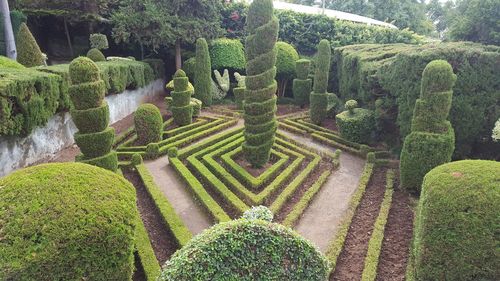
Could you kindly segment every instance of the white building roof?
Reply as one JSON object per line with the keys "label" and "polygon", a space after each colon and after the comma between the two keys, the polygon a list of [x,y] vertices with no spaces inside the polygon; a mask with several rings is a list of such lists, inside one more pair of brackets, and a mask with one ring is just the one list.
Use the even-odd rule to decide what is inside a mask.
{"label": "white building roof", "polygon": [[[370,18],[354,14],[328,9],[324,9],[324,14],[329,17],[335,18],[341,20],[345,20],[359,23],[363,23],[369,25],[376,25],[391,28],[398,28],[392,24],[380,21]],[[290,10],[301,13],[314,14],[323,14],[323,8],[317,7],[308,6],[277,1],[273,1],[274,8],[281,10]]]}

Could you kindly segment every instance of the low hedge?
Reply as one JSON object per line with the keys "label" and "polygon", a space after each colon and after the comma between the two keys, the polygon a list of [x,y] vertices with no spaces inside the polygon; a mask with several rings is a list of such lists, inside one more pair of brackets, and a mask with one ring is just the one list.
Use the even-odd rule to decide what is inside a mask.
{"label": "low hedge", "polygon": [[412,254],[415,265],[414,271],[416,280],[498,280],[500,273],[498,254],[498,235],[500,196],[499,184],[500,180],[500,163],[495,161],[475,160],[465,160],[442,165],[432,170],[425,176],[416,217]]}
{"label": "low hedge", "polygon": [[318,281],[326,280],[329,272],[329,266],[327,261],[319,251],[309,242],[291,230],[281,225],[259,220],[251,220],[242,219],[220,224],[205,231],[189,242],[187,246],[176,252],[170,260],[166,262],[159,280],[173,280],[178,281],[189,280],[303,280]]}
{"label": "low hedge", "polygon": [[0,243],[0,280],[132,280],[135,227],[138,215],[135,203],[135,191],[131,184],[122,177],[108,171],[80,163],[58,163],[40,165],[18,171],[0,179],[0,219],[2,223],[2,238]]}
{"label": "low hedge", "polygon": [[161,113],[158,107],[152,104],[147,103],[145,104],[141,104],[137,109],[134,114],[134,123],[135,129],[137,136],[137,141],[139,145],[145,145],[150,143],[154,143],[158,142],[162,140],[163,126],[163,121]]}

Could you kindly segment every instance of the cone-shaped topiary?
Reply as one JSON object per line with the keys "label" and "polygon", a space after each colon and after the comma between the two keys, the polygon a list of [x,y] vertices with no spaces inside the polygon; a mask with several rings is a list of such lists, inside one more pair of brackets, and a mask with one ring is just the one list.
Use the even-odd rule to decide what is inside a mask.
{"label": "cone-shaped topiary", "polygon": [[318,125],[320,125],[327,116],[328,106],[328,98],[327,89],[329,72],[330,66],[331,50],[329,41],[324,39],[320,41],[318,47],[318,51],[315,63],[316,68],[314,77],[313,90],[310,95],[310,117],[312,122]]}
{"label": "cone-shaped topiary", "polygon": [[277,18],[273,14],[273,5],[271,0],[255,0],[249,7],[247,19],[247,31],[250,33],[246,39],[247,71],[244,109],[245,129],[244,137],[245,141],[242,146],[244,155],[247,161],[254,167],[260,167],[269,161],[270,154],[270,150],[274,142],[274,137],[277,127],[275,114],[276,110],[276,99],[277,82],[275,82],[277,50],[275,46],[278,34],[279,23]]}
{"label": "cone-shaped topiary", "polygon": [[429,63],[424,70],[421,85],[421,91],[420,98],[416,101],[412,123],[411,132],[405,139],[401,154],[400,171],[401,186],[408,191],[419,194],[424,175],[432,169],[437,166],[450,161],[454,150],[454,132],[450,123],[447,119],[451,107],[452,97],[452,88],[456,80],[456,76],[453,72],[451,65],[447,62],[442,60],[437,60]]}
{"label": "cone-shaped topiary", "polygon": [[45,60],[43,55],[34,37],[25,23],[22,23],[19,29],[17,39],[17,61],[23,65],[27,67],[40,66],[45,64]]}
{"label": "cone-shaped topiary", "polygon": [[309,73],[311,64],[311,61],[307,59],[300,59],[296,61],[296,72],[297,78],[293,80],[293,94],[295,103],[301,107],[303,107],[309,103],[309,96],[311,92],[312,84],[312,80],[308,78]]}
{"label": "cone-shaped topiary", "polygon": [[137,134],[137,145],[146,145],[150,143],[154,143],[158,142],[162,140],[163,122],[162,118],[161,113],[158,107],[152,104],[147,103],[140,105],[134,114],[134,120],[135,130]]}
{"label": "cone-shaped topiary", "polygon": [[210,56],[208,50],[208,46],[206,41],[203,37],[196,40],[196,63],[194,81],[194,86],[197,98],[202,101],[203,106],[208,106],[212,105],[212,101],[213,97],[212,88],[211,69]]}
{"label": "cone-shaped topiary", "polygon": [[104,55],[100,50],[96,48],[93,48],[88,51],[87,56],[89,58],[94,62],[105,61],[106,59]]}
{"label": "cone-shaped topiary", "polygon": [[415,280],[421,281],[428,280],[454,280],[458,281],[475,280],[497,280],[500,275],[499,258],[499,236],[500,176],[500,163],[495,161],[477,160],[466,160],[444,164],[433,169],[425,175],[422,186],[422,191],[416,216],[412,254],[414,258],[414,268]]}
{"label": "cone-shaped topiary", "polygon": [[345,107],[346,111],[340,113],[336,115],[336,123],[342,136],[348,140],[353,142],[360,143],[368,143],[371,138],[371,134],[375,128],[374,112],[370,110],[361,108],[357,108],[359,104],[354,100],[350,100],[346,102]]}
{"label": "cone-shaped topiary", "polygon": [[191,100],[191,95],[193,94],[193,90],[188,87],[189,82],[188,78],[183,70],[178,69],[174,76],[174,91],[171,92],[172,99],[170,107],[173,117],[175,123],[180,126],[191,124],[192,120],[193,110],[193,106],[190,104]]}
{"label": "cone-shaped topiary", "polygon": [[115,135],[114,128],[108,127],[109,117],[109,109],[107,104],[104,100],[106,89],[104,81],[100,79],[99,69],[93,61],[85,57],[79,57],[71,62],[69,69],[69,73],[72,84],[69,89],[69,94],[73,104],[74,108],[71,112],[75,124],[79,131],[75,135],[75,141],[84,155],[77,156],[77,161],[101,167],[113,171],[117,171],[117,156],[115,152],[111,151]]}

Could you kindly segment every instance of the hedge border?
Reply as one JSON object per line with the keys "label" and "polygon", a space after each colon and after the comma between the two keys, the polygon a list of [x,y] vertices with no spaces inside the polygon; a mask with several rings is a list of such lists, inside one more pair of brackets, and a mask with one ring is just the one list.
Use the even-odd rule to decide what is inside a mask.
{"label": "hedge border", "polygon": [[135,245],[138,256],[141,264],[145,273],[147,281],[153,281],[157,279],[161,272],[161,268],[152,248],[151,242],[146,229],[141,218],[139,216],[136,231],[136,240]]}

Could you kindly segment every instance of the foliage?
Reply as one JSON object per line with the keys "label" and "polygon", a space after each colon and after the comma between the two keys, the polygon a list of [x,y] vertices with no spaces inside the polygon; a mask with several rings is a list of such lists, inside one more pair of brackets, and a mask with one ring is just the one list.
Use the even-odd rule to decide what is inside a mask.
{"label": "foliage", "polygon": [[[195,79],[196,65],[196,57],[192,57],[186,60],[185,60],[182,66],[182,70],[186,73],[186,75],[189,79],[193,80]],[[172,84],[172,88],[173,90],[173,86]],[[173,79],[172,82],[173,84]],[[193,88],[194,90],[194,87]]]}
{"label": "foliage", "polygon": [[23,22],[20,26],[19,31],[17,37],[17,54],[18,52],[17,61],[24,66],[30,67],[44,65],[45,61],[44,57],[35,39],[26,24]]}
{"label": "foliage", "polygon": [[87,56],[89,58],[93,61],[96,62],[105,61],[106,59],[104,55],[100,50],[96,48],[93,48],[88,51]]}
{"label": "foliage", "polygon": [[279,84],[278,87],[278,96],[282,98],[285,94],[285,88],[287,83],[289,79],[293,79],[295,75],[295,62],[299,59],[299,55],[292,45],[282,41],[276,43],[277,54],[276,67],[277,69],[276,78]]}
{"label": "foliage", "polygon": [[89,39],[90,43],[90,47],[93,48],[100,50],[104,50],[109,48],[108,40],[105,34],[95,33],[94,34],[90,34]]}
{"label": "foliage", "polygon": [[317,125],[320,125],[326,117],[327,112],[328,100],[327,88],[330,65],[331,52],[330,43],[326,40],[321,40],[318,46],[318,51],[315,62],[315,70],[313,86],[313,91],[310,95],[310,117],[312,122]]}
{"label": "foliage", "polygon": [[107,17],[112,9],[116,5],[116,0],[89,0],[85,1],[63,0],[17,0],[12,2],[13,8],[22,10],[27,13],[37,16],[47,16],[64,17],[74,22],[102,21],[103,17]]}
{"label": "foliage", "polygon": [[414,271],[417,280],[496,280],[499,275],[498,258],[498,207],[500,203],[500,190],[497,185],[500,180],[500,163],[494,161],[476,160],[468,160],[449,163],[433,169],[424,178],[422,192],[417,211],[412,252],[415,266]]}
{"label": "foliage", "polygon": [[212,64],[212,69],[216,70],[220,70],[227,69],[233,71],[241,71],[245,69],[246,62],[244,49],[243,45],[239,40],[233,39],[224,38],[220,38],[213,41],[210,45],[210,56]]}
{"label": "foliage", "polygon": [[178,251],[174,255],[165,265],[159,280],[174,280],[178,281],[189,280],[308,280],[315,281],[325,280],[329,272],[328,262],[310,243],[291,230],[280,225],[260,220],[246,220],[242,219],[225,223],[218,224],[192,239],[185,247]]}
{"label": "foliage", "polygon": [[170,107],[173,117],[174,121],[177,125],[182,126],[191,124],[192,120],[193,108],[190,104],[191,96],[193,94],[193,90],[189,89],[188,86],[189,81],[184,71],[178,70],[175,74],[173,79],[174,83],[174,91],[171,92],[172,98],[172,103]]}
{"label": "foliage", "polygon": [[154,143],[158,142],[162,140],[163,126],[163,121],[161,113],[159,109],[153,104],[146,103],[140,105],[137,109],[134,114],[134,124],[135,130],[137,134],[137,145],[146,145],[150,143]]}
{"label": "foliage", "polygon": [[7,238],[0,241],[0,280],[132,280],[134,240],[137,211],[135,205],[135,190],[128,181],[112,172],[79,163],[58,163],[40,165],[15,172],[0,180],[0,220],[2,220],[2,237]]}
{"label": "foliage", "polygon": [[203,106],[211,106],[213,97],[212,85],[211,72],[211,65],[207,42],[204,38],[201,38],[196,41],[196,54],[194,84],[195,91],[197,99],[202,100]]}
{"label": "foliage", "polygon": [[[90,109],[97,109],[107,105],[103,101],[106,90],[104,81],[100,77],[100,72],[98,67],[91,59],[84,57],[79,57],[71,62],[69,69],[69,74],[72,84],[69,89],[70,97],[75,108],[71,112],[81,120],[85,115],[89,116],[89,120],[95,116],[105,120],[106,118],[101,115],[92,115]],[[96,123],[94,127],[90,128],[89,124],[84,122],[76,122],[78,130],[82,126],[82,131],[75,133],[75,141],[84,155],[78,157],[76,161],[87,161],[86,163],[95,164],[102,168],[110,168],[116,171],[117,161],[116,154],[110,151],[114,142],[115,132],[113,128],[103,128],[103,122]],[[103,158],[103,162],[99,161],[98,158]]]}
{"label": "foliage", "polygon": [[268,208],[264,206],[260,205],[261,206],[254,206],[243,213],[242,217],[243,219],[252,220],[256,220],[256,219],[270,222],[272,221],[274,216],[271,210]]}
{"label": "foliage", "polygon": [[218,70],[214,70],[215,79],[216,80],[212,82],[215,84],[214,94],[213,98],[217,100],[222,100],[227,94],[230,88],[230,84],[229,73],[227,69],[224,69],[223,75],[222,76]]}
{"label": "foliage", "polygon": [[[247,72],[246,80],[245,101],[243,105],[244,110],[245,128],[245,141],[242,146],[245,159],[255,167],[260,167],[269,161],[270,153],[271,148],[274,142],[274,137],[277,127],[275,116],[276,108],[276,98],[275,93],[278,85],[274,79],[276,74],[276,57],[277,51],[275,44],[277,39],[279,24],[278,20],[273,14],[272,0],[256,0],[250,5],[247,20],[247,29],[249,34],[246,40]],[[265,123],[265,130],[257,130],[254,125],[261,125]],[[258,122],[254,121],[259,118]]]}
{"label": "foliage", "polygon": [[221,25],[225,30],[226,34],[225,37],[232,39],[237,39],[244,43],[244,39],[247,35],[245,28],[246,19],[248,10],[248,5],[244,2],[224,2],[220,11],[222,20]]}
{"label": "foliage", "polygon": [[346,102],[345,107],[347,110],[336,115],[336,123],[342,136],[346,139],[353,142],[360,143],[368,143],[371,139],[371,135],[374,130],[374,121],[373,112],[370,110],[361,108],[357,108],[357,102],[354,100],[350,100]]}
{"label": "foliage", "polygon": [[25,66],[15,61],[4,56],[0,56],[0,68],[4,68],[21,69],[25,69]]}
{"label": "foliage", "polygon": [[142,154],[136,153],[132,155],[131,160],[131,164],[135,166],[139,165],[143,163],[143,159],[141,155]]}
{"label": "foliage", "polygon": [[448,62],[441,60],[436,60],[429,63],[424,70],[422,77],[420,98],[416,102],[411,129],[411,133],[406,137],[401,154],[400,169],[400,179],[401,187],[413,193],[420,193],[421,184],[425,174],[435,167],[444,163],[451,161],[451,157],[454,149],[454,132],[450,123],[447,119],[451,106],[453,92],[452,89],[456,81],[456,77],[451,66]]}
{"label": "foliage", "polygon": [[308,78],[310,73],[311,61],[307,59],[300,59],[296,61],[296,70],[297,78],[293,80],[293,93],[294,99],[296,104],[302,107],[309,104],[309,96],[311,92],[312,86],[312,80]]}

